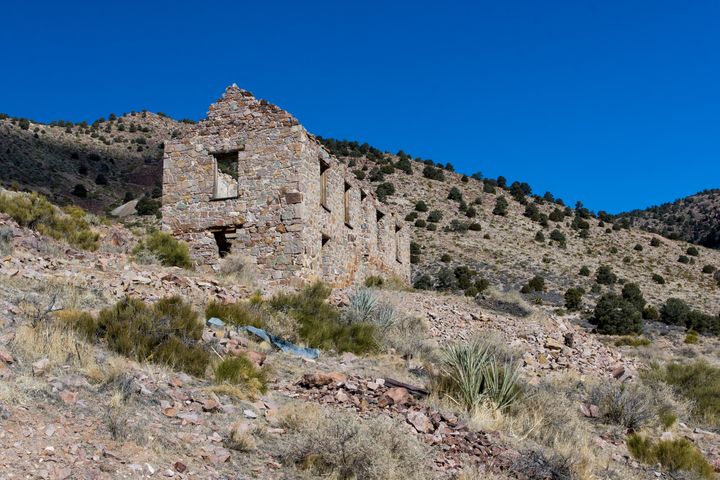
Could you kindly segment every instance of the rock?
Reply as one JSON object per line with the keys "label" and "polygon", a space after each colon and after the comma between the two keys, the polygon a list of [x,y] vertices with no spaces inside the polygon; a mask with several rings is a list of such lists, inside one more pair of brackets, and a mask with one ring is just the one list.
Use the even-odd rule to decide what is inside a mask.
{"label": "rock", "polygon": [[67,405],[71,405],[76,403],[78,395],[77,392],[72,392],[68,390],[62,390],[59,394],[60,399]]}
{"label": "rock", "polygon": [[219,402],[213,399],[209,399],[204,402],[202,407],[203,411],[207,412],[211,412],[220,410],[221,406]]}
{"label": "rock", "polygon": [[408,402],[409,397],[409,393],[406,388],[400,387],[395,387],[387,390],[384,395],[385,396],[392,400],[392,404],[399,405],[403,405]]}
{"label": "rock", "polygon": [[622,365],[620,365],[613,369],[612,374],[613,378],[618,379],[622,377],[625,373],[625,367]]}
{"label": "rock", "polygon": [[567,347],[573,348],[574,346],[574,335],[572,332],[568,332],[563,335],[564,343]]}
{"label": "rock", "polygon": [[244,411],[243,409],[243,414],[246,418],[255,419],[257,418],[257,414],[253,411],[249,409],[245,409]]}
{"label": "rock", "polygon": [[549,337],[545,340],[544,347],[551,350],[560,350],[563,348],[564,344],[560,342],[560,341],[551,337]]}
{"label": "rock", "polygon": [[4,350],[0,349],[0,361],[4,362],[5,363],[10,364],[14,362],[14,359],[11,354],[7,352]]}
{"label": "rock", "polygon": [[224,330],[225,326],[225,322],[220,319],[216,317],[211,317],[211,318],[207,320],[207,324],[211,329],[216,330]]}
{"label": "rock", "polygon": [[335,399],[339,402],[344,403],[349,401],[350,397],[344,392],[345,391],[339,390],[335,396]]}
{"label": "rock", "polygon": [[590,404],[582,404],[580,409],[582,414],[586,417],[593,418],[597,418],[599,415],[599,410],[598,406]]}
{"label": "rock", "polygon": [[176,472],[177,471],[179,473],[183,473],[187,470],[187,466],[182,462],[180,461],[176,461],[173,466]]}
{"label": "rock", "polygon": [[433,431],[433,427],[432,423],[429,419],[425,414],[421,412],[414,411],[407,414],[407,421],[420,433],[430,433]]}
{"label": "rock", "polygon": [[302,383],[309,387],[319,387],[331,384],[332,383],[340,383],[344,382],[348,378],[343,374],[338,372],[324,373],[316,372],[305,374],[303,377]]}
{"label": "rock", "polygon": [[50,364],[49,358],[42,358],[32,364],[33,375],[40,376],[44,374],[48,368]]}

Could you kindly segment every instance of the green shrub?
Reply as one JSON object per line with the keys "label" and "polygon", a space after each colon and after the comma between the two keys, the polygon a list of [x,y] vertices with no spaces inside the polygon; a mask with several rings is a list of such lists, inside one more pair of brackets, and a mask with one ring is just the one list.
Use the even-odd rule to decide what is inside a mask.
{"label": "green shrub", "polygon": [[[109,349],[139,361],[153,361],[198,376],[203,375],[209,362],[209,353],[198,344],[204,327],[198,320],[198,314],[178,296],[163,298],[150,307],[141,300],[129,297],[119,301],[112,307],[104,309],[99,313],[96,324],[95,336],[106,341]],[[77,326],[86,336],[90,337],[89,321],[77,322]]]}
{"label": "green shrub", "polygon": [[421,219],[417,219],[414,224],[416,226],[414,227],[423,228],[427,226],[427,222],[425,220]]}
{"label": "green shrub", "polygon": [[428,214],[427,221],[432,223],[436,223],[442,220],[443,216],[442,212],[438,210],[433,210]]}
{"label": "green shrub", "polygon": [[699,253],[698,249],[694,246],[691,246],[687,248],[686,253],[687,255],[692,256],[698,256],[699,254]]}
{"label": "green shrub", "polygon": [[594,315],[591,319],[591,323],[597,325],[597,331],[602,334],[621,335],[625,335],[635,333],[641,333],[643,325],[641,313],[634,304],[615,294],[606,294],[599,299],[594,311]]}
{"label": "green shrub", "polygon": [[495,215],[504,216],[508,215],[507,214],[508,203],[503,196],[499,196],[496,200],[495,206],[492,212]]}
{"label": "green shrub", "polygon": [[658,463],[665,469],[671,472],[676,472],[681,470],[694,472],[702,478],[710,479],[714,478],[714,470],[697,447],[686,438],[662,440],[655,442],[636,433],[632,433],[627,439],[628,449],[633,457],[646,464],[651,465]]}
{"label": "green shrub", "polygon": [[565,306],[569,311],[579,310],[582,306],[582,297],[585,293],[585,290],[581,288],[570,288],[564,293]]}
{"label": "green shrub", "polygon": [[216,367],[215,372],[215,379],[217,383],[241,384],[255,391],[266,393],[267,389],[267,382],[268,370],[265,368],[258,368],[246,357],[241,355],[236,357],[223,359]]}
{"label": "green shrub", "polygon": [[554,229],[550,234],[550,239],[560,243],[560,245],[565,245],[566,241],[566,237],[564,233],[558,229]]}
{"label": "green shrub", "polygon": [[445,177],[442,169],[433,167],[429,165],[426,165],[423,170],[423,176],[426,178],[439,181],[444,181]]}
{"label": "green shrub", "polygon": [[152,215],[160,217],[161,201],[153,199],[147,196],[142,196],[138,201],[136,205],[136,210],[139,215]]}
{"label": "green shrub", "polygon": [[699,333],[693,330],[688,330],[685,337],[684,342],[686,344],[697,344],[699,341]]}
{"label": "green shrub", "polygon": [[643,250],[643,246],[639,244],[636,244],[634,248],[635,251],[641,251]]}
{"label": "green shrub", "polygon": [[428,207],[426,203],[423,201],[421,200],[417,202],[415,206],[415,210],[419,212],[426,212],[428,211]]}
{"label": "green shrub", "polygon": [[628,283],[624,285],[622,292],[622,297],[634,305],[638,311],[642,312],[645,306],[646,302],[640,289],[638,285],[634,283]]}
{"label": "green shrub", "polygon": [[449,263],[452,259],[451,255],[447,253],[445,253],[440,257],[440,261],[445,263]]}
{"label": "green shrub", "polygon": [[45,197],[36,193],[17,193],[13,194],[0,194],[0,211],[7,214],[20,225],[30,228],[57,240],[63,240],[78,248],[94,251],[99,247],[99,235],[91,230],[88,223],[85,219],[86,213],[80,207],[70,206],[60,209],[51,204]]}
{"label": "green shrub", "polygon": [[483,192],[486,193],[491,194],[495,194],[496,192],[495,186],[490,182],[488,181],[484,181],[483,184]]}
{"label": "green shrub", "polygon": [[371,352],[377,350],[376,329],[374,325],[367,323],[356,323],[348,324],[341,322],[341,315],[338,309],[326,302],[332,290],[319,281],[295,293],[278,293],[269,301],[269,305],[276,310],[286,313],[298,321],[300,325],[299,335],[309,346],[326,350],[333,349],[340,353],[348,351],[358,354]]}
{"label": "green shrub", "polygon": [[474,222],[470,224],[468,228],[471,231],[481,231],[482,228],[480,224],[476,222]]}
{"label": "green shrub", "polygon": [[475,288],[477,289],[480,294],[482,292],[488,289],[490,284],[488,280],[484,278],[478,278],[474,283]]}
{"label": "green shrub", "polygon": [[586,266],[583,265],[580,269],[579,274],[581,276],[586,276],[586,277],[590,275],[590,269]]}
{"label": "green shrub", "polygon": [[685,326],[688,320],[688,316],[690,312],[690,307],[683,300],[676,298],[669,298],[661,308],[660,313],[660,320],[664,323],[671,325]]}
{"label": "green shrub", "polygon": [[521,291],[522,293],[539,292],[543,292],[545,289],[545,281],[542,276],[536,275],[523,287]]}
{"label": "green shrub", "polygon": [[426,228],[427,228],[428,231],[436,231],[437,229],[437,224],[433,223],[428,223]]}
{"label": "green shrub", "polygon": [[503,360],[494,346],[487,341],[475,340],[467,343],[460,343],[447,347],[442,351],[441,358],[440,372],[434,380],[433,389],[441,396],[448,397],[470,413],[474,412],[483,405],[489,404],[499,410],[504,410],[513,404],[522,393],[517,366],[507,360]]}
{"label": "green shrub", "polygon": [[650,242],[650,245],[653,247],[658,247],[661,245],[661,241],[658,238],[654,237],[653,237]]}
{"label": "green shrub", "polygon": [[414,221],[416,220],[418,216],[417,212],[413,211],[413,212],[408,213],[405,218],[406,221]]}
{"label": "green shrub", "polygon": [[232,303],[223,303],[217,300],[213,300],[206,306],[205,313],[206,320],[214,317],[219,318],[229,325],[238,326],[253,326],[259,328],[265,328],[263,320],[256,307],[247,303],[242,302]]}
{"label": "green shrub", "polygon": [[662,276],[658,274],[653,274],[652,276],[652,280],[656,283],[662,285],[664,285],[666,282],[663,276]]}
{"label": "green shrub", "polygon": [[704,274],[711,274],[716,271],[716,267],[712,265],[705,265],[704,267],[703,265],[702,272]]}
{"label": "green shrub", "polygon": [[691,411],[693,419],[703,425],[713,428],[720,428],[720,368],[712,365],[703,360],[690,363],[670,363],[663,366],[654,365],[650,370],[643,372],[643,376],[646,381],[658,381],[663,382],[671,386],[676,394],[691,401],[693,406]]}
{"label": "green shrub", "polygon": [[631,335],[627,335],[620,338],[615,341],[615,345],[619,347],[622,346],[630,346],[634,347],[647,346],[653,343],[648,339],[644,337],[640,336]]}
{"label": "green shrub", "polygon": [[690,263],[690,259],[686,256],[684,255],[680,255],[678,258],[678,262],[683,264],[687,264]]}
{"label": "green shrub", "polygon": [[176,239],[170,234],[165,232],[155,231],[149,235],[133,249],[133,254],[137,255],[146,252],[156,256],[164,266],[175,266],[183,268],[189,268],[192,266],[189,254],[189,250],[187,244]]}
{"label": "green shrub", "polygon": [[71,193],[71,194],[80,198],[86,198],[88,193],[86,188],[84,185],[80,184],[76,184],[73,189]]}
{"label": "green shrub", "polygon": [[423,274],[417,278],[413,284],[413,288],[420,290],[431,290],[434,284],[431,277],[427,274]]}
{"label": "green shrub", "polygon": [[540,243],[542,243],[545,241],[545,237],[542,231],[538,231],[535,235],[534,240]]}
{"label": "green shrub", "polygon": [[462,194],[458,188],[454,186],[452,186],[448,194],[447,199],[460,202],[463,198]]}
{"label": "green shrub", "polygon": [[[383,278],[379,276],[373,275],[369,276],[365,279],[364,285],[369,288],[382,288],[384,284],[385,283]],[[411,246],[411,253],[413,249],[411,244]]]}
{"label": "green shrub", "polygon": [[376,195],[379,201],[385,203],[388,196],[394,195],[396,190],[393,183],[389,182],[383,182],[377,186],[376,191]]}
{"label": "green shrub", "polygon": [[617,276],[613,272],[610,266],[603,265],[599,267],[596,273],[596,283],[603,285],[614,285],[617,281]]}
{"label": "green shrub", "polygon": [[658,320],[660,319],[660,315],[659,311],[653,306],[649,305],[643,309],[642,314],[643,319],[652,320]]}

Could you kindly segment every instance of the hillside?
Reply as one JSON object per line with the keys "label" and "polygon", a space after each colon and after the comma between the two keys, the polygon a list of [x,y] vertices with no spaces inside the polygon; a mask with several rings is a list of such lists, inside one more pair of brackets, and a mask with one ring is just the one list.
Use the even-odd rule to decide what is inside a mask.
{"label": "hillside", "polygon": [[[563,304],[562,294],[570,287],[584,287],[591,303],[606,291],[618,287],[594,285],[595,272],[602,265],[610,266],[621,282],[637,282],[651,304],[658,306],[670,297],[679,297],[694,307],[713,314],[720,311],[717,276],[702,271],[705,266],[720,268],[720,251],[701,247],[697,256],[686,255],[689,244],[681,240],[668,240],[636,228],[623,228],[622,218],[613,225],[609,216],[603,216],[604,221],[586,214],[532,194],[527,184],[499,186],[497,180],[468,177],[431,162],[413,158],[403,152],[392,154],[359,143],[320,138],[328,150],[349,165],[360,179],[392,208],[407,216],[417,250],[413,257],[413,282],[421,278],[425,288],[456,291],[467,287],[451,273],[458,267],[469,267],[473,281],[483,277],[493,287],[502,291],[518,290],[534,276],[545,278],[546,293],[525,295],[558,307]],[[74,203],[93,212],[103,212],[132,196],[159,195],[163,141],[186,128],[187,122],[176,121],[164,115],[142,112],[104,119],[91,125],[37,124],[16,119],[0,119],[0,161],[2,185],[44,193],[59,204]],[[709,218],[716,193],[708,192],[699,200],[680,204],[692,206],[693,218]],[[508,203],[506,215],[492,214],[499,197]],[[88,197],[73,195],[74,185],[83,185]],[[427,221],[434,209],[442,214],[437,222]],[[550,214],[556,209],[562,211],[562,219],[554,222]],[[414,208],[419,201],[425,202],[428,211],[417,212]],[[566,239],[562,242],[551,240],[555,229]],[[583,265],[589,269],[589,276],[578,275]],[[660,240],[658,247],[650,246],[654,237]],[[665,283],[660,285],[654,276],[662,276]],[[458,190],[452,200],[448,198],[452,189]],[[531,210],[526,217],[526,204],[532,204]],[[687,257],[687,263],[679,262],[681,256]],[[535,239],[542,232],[543,241]]]}
{"label": "hillside", "polygon": [[[650,302],[658,306],[669,297],[680,297],[696,307],[713,314],[720,311],[720,285],[712,273],[702,273],[705,265],[720,266],[720,251],[701,247],[697,256],[686,256],[689,243],[678,240],[669,240],[636,228],[624,228],[621,222],[611,223],[607,217],[603,220],[539,197],[526,195],[528,187],[518,184],[504,188],[497,187],[497,180],[472,178],[435,166],[427,170],[428,175],[439,178],[438,172],[442,173],[442,180],[428,178],[422,174],[429,165],[415,160],[402,162],[411,166],[411,174],[395,167],[401,157],[366,148],[348,151],[348,144],[325,140],[327,146],[344,157],[375,190],[383,183],[391,183],[395,193],[387,197],[387,203],[411,215],[408,225],[413,229],[413,238],[420,248],[413,272],[414,281],[427,274],[433,288],[449,290],[458,289],[449,271],[459,266],[468,266],[498,289],[517,291],[535,275],[544,276],[547,292],[541,295],[531,295],[551,304],[562,305],[562,292],[571,287],[583,287],[588,293],[592,290],[597,269],[602,265],[610,266],[621,281],[638,283]],[[505,215],[493,214],[499,198],[504,198],[508,205]],[[427,220],[433,210],[441,212],[441,219],[435,223]],[[552,240],[554,230],[561,232],[565,242]],[[422,200],[428,211],[419,212],[414,208]],[[564,213],[562,219],[550,215],[556,208]],[[589,277],[578,274],[583,266],[589,267]],[[609,287],[603,287],[589,296],[595,298]],[[666,283],[658,284],[653,275],[661,275]],[[527,205],[531,205],[528,215],[535,216],[535,220],[525,215]],[[678,261],[682,255],[688,258],[688,264]],[[537,232],[542,232],[543,241],[536,240]],[[652,239],[660,240],[658,246],[651,246]]]}
{"label": "hillside", "polygon": [[126,196],[136,198],[144,194],[150,194],[161,185],[163,140],[184,129],[185,124],[157,114],[143,112],[127,114],[119,117],[111,114],[107,119],[100,119],[89,125],[85,122],[76,124],[63,121],[41,124],[26,120],[0,117],[0,185],[10,188],[41,192],[59,204],[73,203],[93,212],[103,212],[109,207],[121,204]]}
{"label": "hillside", "polygon": [[15,119],[0,119],[3,183],[15,190],[40,191],[65,207],[60,209],[35,195],[0,189],[0,453],[0,469],[7,478],[354,478],[372,480],[640,479],[713,478],[720,469],[720,294],[720,251],[660,236],[554,200],[551,194],[536,197],[528,184],[457,174],[451,167],[350,142],[320,139],[390,209],[402,213],[412,234],[412,288],[386,276],[334,291],[321,284],[272,290],[254,276],[240,249],[225,257],[217,269],[192,268],[186,245],[159,231],[154,215],[116,220],[82,211],[75,204],[101,214],[130,196],[158,195],[162,143],[186,125],[158,114],[128,114],[89,126],[41,125]]}
{"label": "hillside", "polygon": [[707,190],[672,202],[666,203],[643,210],[635,210],[618,215],[619,219],[628,221],[634,226],[651,232],[655,232],[672,239],[679,239],[716,249],[720,248],[720,189]]}

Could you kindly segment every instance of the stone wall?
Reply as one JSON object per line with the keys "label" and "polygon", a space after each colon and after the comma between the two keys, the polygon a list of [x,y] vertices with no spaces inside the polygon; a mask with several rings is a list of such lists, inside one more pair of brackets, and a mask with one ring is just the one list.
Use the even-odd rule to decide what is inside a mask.
{"label": "stone wall", "polygon": [[[288,113],[234,86],[228,88],[222,98],[210,107],[208,117],[181,137],[166,141],[163,174],[163,228],[189,243],[194,261],[200,265],[218,265],[224,244],[234,252],[240,251],[256,264],[262,280],[268,283],[286,284],[321,279],[335,286],[345,286],[372,274],[395,275],[410,281],[409,234],[404,228],[397,232],[398,219],[372,196],[343,164],[333,157]],[[237,197],[217,199],[234,190],[232,177],[218,171],[216,158],[233,158],[237,155]],[[385,215],[377,221],[379,208]]]}

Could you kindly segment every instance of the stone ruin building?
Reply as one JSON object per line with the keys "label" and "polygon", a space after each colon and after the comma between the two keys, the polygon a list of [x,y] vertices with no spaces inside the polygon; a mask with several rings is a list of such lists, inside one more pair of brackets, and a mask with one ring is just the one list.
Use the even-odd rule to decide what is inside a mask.
{"label": "stone ruin building", "polygon": [[410,277],[409,229],[359,182],[345,164],[334,157],[287,112],[233,85],[226,90],[222,98],[210,107],[207,117],[181,136],[167,141],[164,149],[162,213],[164,230],[187,242],[196,265],[217,266],[222,257],[238,251],[252,263],[260,281],[270,285],[297,284],[320,279],[336,287],[347,286],[370,275],[396,276],[408,282]]}

